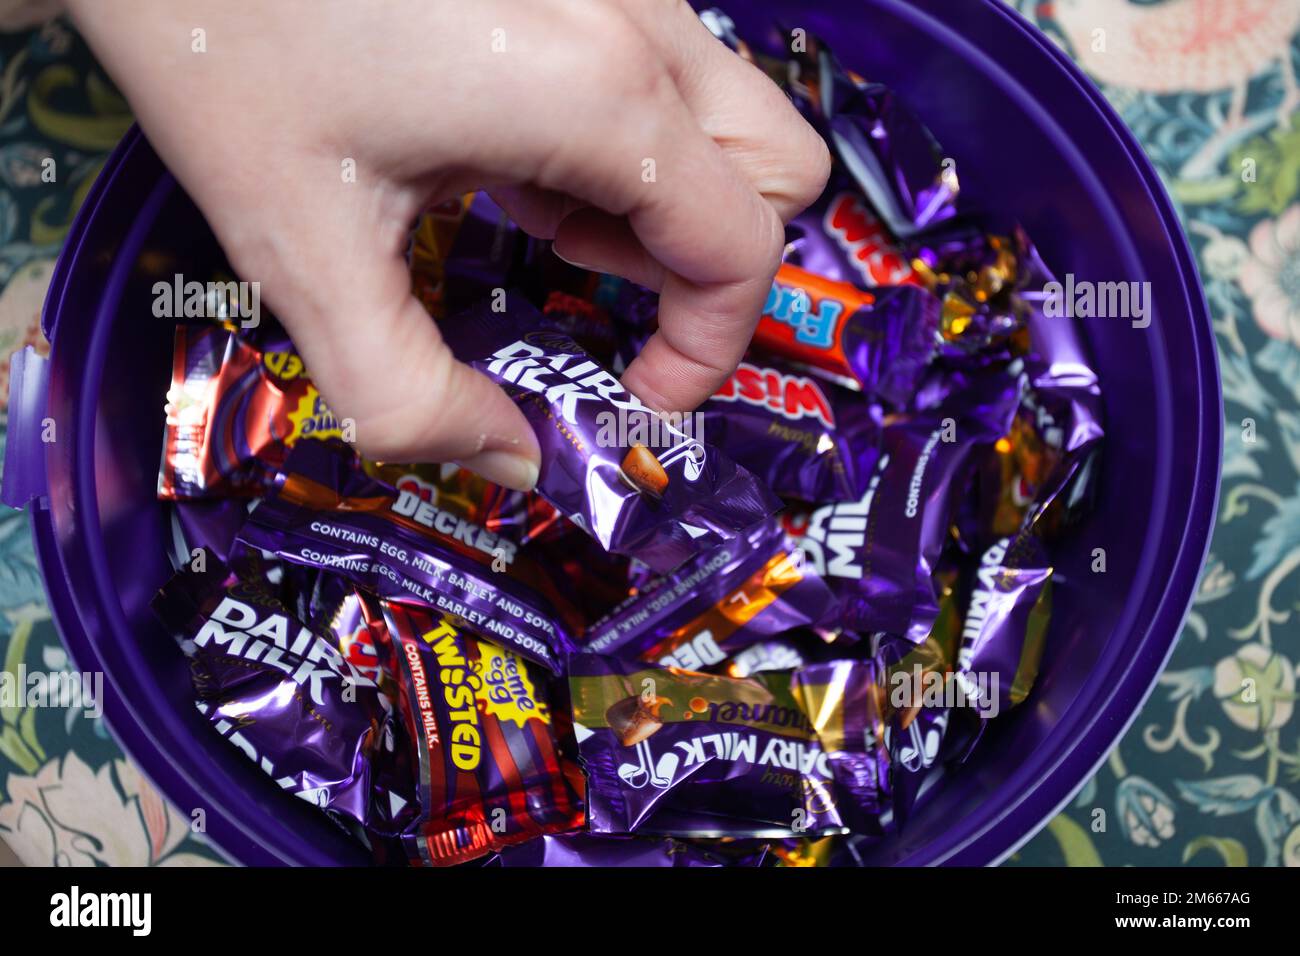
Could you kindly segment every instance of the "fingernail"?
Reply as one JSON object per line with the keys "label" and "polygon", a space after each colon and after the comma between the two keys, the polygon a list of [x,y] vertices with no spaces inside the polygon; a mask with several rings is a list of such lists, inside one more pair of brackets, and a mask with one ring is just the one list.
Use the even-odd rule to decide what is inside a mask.
{"label": "fingernail", "polygon": [[563,261],[572,266],[579,269],[595,272],[601,271],[594,266],[577,261],[566,256],[557,247],[553,242],[552,249],[555,255]]}
{"label": "fingernail", "polygon": [[511,452],[493,450],[485,451],[456,463],[488,480],[511,489],[521,491],[529,491],[535,487],[539,474],[539,466],[530,459]]}

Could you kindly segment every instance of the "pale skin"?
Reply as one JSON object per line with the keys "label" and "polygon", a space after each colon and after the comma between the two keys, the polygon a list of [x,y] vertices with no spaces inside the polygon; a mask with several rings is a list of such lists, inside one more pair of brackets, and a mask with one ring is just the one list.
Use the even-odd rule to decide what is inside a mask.
{"label": "pale skin", "polygon": [[[660,329],[623,375],[626,387],[661,411],[693,410],[733,371],[749,342],[783,247],[783,224],[818,197],[830,172],[826,146],[770,80],[714,39],[680,0],[68,0],[75,22],[130,103],[152,144],[200,207],[241,279],[260,282],[262,299],[287,327],[328,404],[340,418],[353,420],[357,449],[373,458],[395,461],[456,461],[505,486],[525,490],[537,482],[539,453],[534,433],[512,401],[486,377],[455,360],[410,290],[403,254],[410,225],[425,204],[483,187],[532,235],[554,239],[555,252],[571,262],[627,277],[661,292]],[[205,52],[193,51],[195,29],[202,29]]]}

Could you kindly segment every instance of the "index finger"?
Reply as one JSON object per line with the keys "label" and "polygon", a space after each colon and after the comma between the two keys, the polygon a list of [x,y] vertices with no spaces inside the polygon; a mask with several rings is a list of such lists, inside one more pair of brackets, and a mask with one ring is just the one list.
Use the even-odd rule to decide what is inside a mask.
{"label": "index finger", "polygon": [[660,161],[655,161],[655,180],[648,184],[627,216],[631,229],[649,254],[666,269],[660,293],[659,328],[625,372],[623,383],[646,403],[662,411],[687,412],[709,397],[734,370],[749,343],[784,247],[784,227],[775,209],[741,176],[718,145],[701,130],[681,103]]}

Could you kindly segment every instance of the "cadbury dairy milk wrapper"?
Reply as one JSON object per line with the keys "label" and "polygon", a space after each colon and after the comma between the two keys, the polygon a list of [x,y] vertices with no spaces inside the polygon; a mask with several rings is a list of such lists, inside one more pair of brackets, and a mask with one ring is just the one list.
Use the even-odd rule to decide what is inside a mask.
{"label": "cadbury dairy milk wrapper", "polygon": [[233,332],[219,325],[181,325],[176,328],[172,382],[167,397],[164,448],[158,483],[159,498],[182,499],[222,496],[252,496],[267,493],[289,450],[302,440],[339,440],[343,435],[341,424],[326,406],[286,333],[271,321],[265,321],[256,329]]}
{"label": "cadbury dairy milk wrapper", "polygon": [[392,708],[372,679],[345,659],[330,642],[302,623],[259,583],[240,581],[216,561],[206,572],[180,571],[159,593],[152,606],[165,625],[183,639],[189,651],[197,709],[219,733],[249,757],[282,788],[319,807],[355,831],[355,825],[383,834],[401,825],[408,802],[404,781],[394,778]]}
{"label": "cadbury dairy milk wrapper", "polygon": [[696,558],[632,596],[615,611],[586,629],[584,650],[694,670],[710,669],[761,638],[816,624],[832,609],[835,600],[826,585],[804,565],[776,519],[770,519],[713,551]]}
{"label": "cadbury dairy milk wrapper", "polygon": [[589,828],[595,833],[663,833],[679,836],[784,836],[845,831],[846,812],[835,786],[831,760],[790,686],[790,674],[772,673],[738,679],[660,667],[593,654],[578,654],[570,658],[569,686],[580,758],[588,779]]}
{"label": "cadbury dairy milk wrapper", "polygon": [[781,497],[819,503],[855,499],[861,495],[878,453],[880,423],[879,409],[859,394],[803,374],[783,362],[755,355],[746,358],[716,393],[700,407],[699,414],[709,440],[762,480]]}
{"label": "cadbury dairy milk wrapper", "polygon": [[547,582],[508,539],[424,501],[409,491],[399,492],[359,471],[348,459],[316,444],[294,449],[277,493],[259,504],[239,534],[241,544],[275,554],[285,561],[328,570],[383,597],[446,611],[466,619],[474,628],[559,674],[562,654],[573,646],[551,603],[523,579],[523,575],[543,588]]}
{"label": "cadbury dairy milk wrapper", "polygon": [[542,454],[537,492],[611,551],[634,557],[664,574],[692,556],[730,539],[778,509],[781,503],[754,476],[695,434],[689,416],[679,426],[653,413],[569,337],[550,328],[543,317],[517,294],[511,297],[510,313],[495,313],[487,302],[440,325],[456,356],[504,387],[536,430]]}
{"label": "cadbury dairy milk wrapper", "polygon": [[1003,435],[1014,408],[1014,385],[1002,375],[988,375],[978,391],[963,392],[958,401],[928,413],[897,418],[884,426],[882,452],[866,491],[859,501],[826,505],[806,515],[788,514],[787,526],[795,533],[811,567],[826,581],[839,600],[837,623],[845,628],[867,632],[883,631],[921,642],[929,632],[938,613],[938,596],[933,578],[960,498],[965,492],[977,456]]}
{"label": "cadbury dairy milk wrapper", "polygon": [[398,676],[398,708],[416,772],[418,814],[400,837],[412,864],[438,866],[458,864],[545,834],[578,829],[583,825],[580,770],[562,750],[557,722],[564,717],[551,708],[544,672],[534,670],[521,657],[488,641],[481,640],[450,615],[384,601],[383,607],[394,671]]}
{"label": "cadbury dairy milk wrapper", "polygon": [[955,672],[967,703],[979,709],[986,720],[1024,701],[1038,673],[1050,616],[1053,572],[1041,539],[1029,528],[1015,535],[998,541],[985,551],[972,577]]}

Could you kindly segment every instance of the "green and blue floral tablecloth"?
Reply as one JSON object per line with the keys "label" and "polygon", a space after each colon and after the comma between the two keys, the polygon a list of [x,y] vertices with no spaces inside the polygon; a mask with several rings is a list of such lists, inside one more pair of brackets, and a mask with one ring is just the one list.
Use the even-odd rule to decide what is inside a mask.
{"label": "green and blue floral tablecloth", "polygon": [[[1014,865],[1300,865],[1300,721],[1295,718],[1300,598],[1300,97],[1300,0],[1014,0],[1014,4],[1077,58],[1143,142],[1175,200],[1198,256],[1219,342],[1227,416],[1222,498],[1210,556],[1194,606],[1168,670],[1129,733],[1075,800],[1010,860]],[[0,360],[0,404],[8,391],[8,354],[27,343],[42,347],[38,313],[61,241],[87,188],[131,118],[66,20],[42,21],[57,0],[0,0]],[[218,858],[122,754],[101,723],[69,710],[0,706],[0,837],[26,864],[127,865],[210,863]],[[0,512],[0,670],[57,670],[70,667],[45,604],[24,512]],[[55,159],[56,179],[50,183],[46,157]]]}

